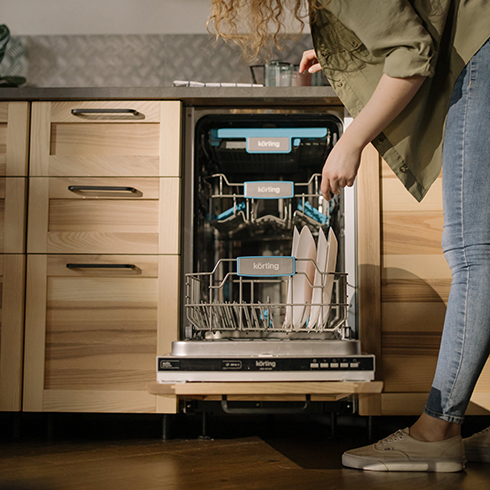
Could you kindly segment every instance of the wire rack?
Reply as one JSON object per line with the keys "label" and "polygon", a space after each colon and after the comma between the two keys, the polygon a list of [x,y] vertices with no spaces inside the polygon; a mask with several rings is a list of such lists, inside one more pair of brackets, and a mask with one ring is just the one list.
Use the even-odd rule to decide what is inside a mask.
{"label": "wire rack", "polygon": [[273,200],[274,204],[266,208],[262,205],[264,201],[259,198],[251,198],[245,195],[245,183],[231,183],[224,174],[214,174],[206,179],[206,183],[209,189],[209,207],[208,216],[210,223],[220,231],[236,232],[245,227],[273,226],[284,229],[291,229],[295,225],[307,225],[314,228],[320,226],[329,226],[333,208],[336,204],[336,200],[325,201],[320,192],[321,174],[313,174],[307,183],[294,183],[294,194],[286,198],[278,198]]}
{"label": "wire rack", "polygon": [[[321,272],[313,259],[292,259],[297,262],[306,261],[313,263],[315,271],[315,281],[304,272],[298,272],[285,276],[266,275],[259,277],[239,275],[237,259],[220,259],[212,271],[186,274],[186,289],[185,308],[187,319],[195,330],[213,332],[260,332],[265,333],[284,332],[340,332],[346,321],[348,304],[346,290],[348,274]],[[302,284],[311,290],[313,298],[319,296],[321,302],[325,297],[325,291],[330,298],[328,303],[294,302],[294,294],[295,278],[303,276]],[[315,289],[321,294],[314,294]]]}

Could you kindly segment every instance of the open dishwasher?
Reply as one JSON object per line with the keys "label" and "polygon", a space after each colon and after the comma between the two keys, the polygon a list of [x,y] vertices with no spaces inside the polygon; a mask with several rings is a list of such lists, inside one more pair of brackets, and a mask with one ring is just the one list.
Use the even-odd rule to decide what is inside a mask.
{"label": "open dishwasher", "polygon": [[347,220],[356,218],[347,212],[344,192],[329,202],[324,200],[320,193],[321,172],[325,159],[342,132],[342,121],[335,115],[302,110],[274,111],[251,109],[222,111],[187,109],[188,141],[184,174],[182,330],[181,340],[173,343],[171,354],[157,357],[157,381],[161,383],[243,381],[369,381],[374,379],[374,356],[362,352],[356,328],[355,281],[355,258],[347,257],[346,244],[355,238],[346,234]]}

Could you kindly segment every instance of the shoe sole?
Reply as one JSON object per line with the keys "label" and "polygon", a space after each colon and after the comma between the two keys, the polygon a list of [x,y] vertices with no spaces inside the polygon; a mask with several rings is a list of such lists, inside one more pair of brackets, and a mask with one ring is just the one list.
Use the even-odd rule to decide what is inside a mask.
{"label": "shoe sole", "polygon": [[468,462],[486,463],[490,463],[490,454],[484,454],[474,453],[474,454],[466,452],[466,458]]}
{"label": "shoe sole", "polygon": [[371,461],[346,454],[342,455],[342,464],[347,467],[368,471],[391,472],[438,472],[445,473],[462,471],[465,467],[465,463],[461,461],[413,461],[409,462],[405,461],[391,461],[387,462],[377,461]]}

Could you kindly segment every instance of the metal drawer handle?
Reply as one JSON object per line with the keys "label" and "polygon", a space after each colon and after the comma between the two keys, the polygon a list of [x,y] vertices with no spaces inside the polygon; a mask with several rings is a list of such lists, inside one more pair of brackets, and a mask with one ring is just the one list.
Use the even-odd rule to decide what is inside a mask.
{"label": "metal drawer handle", "polygon": [[75,116],[81,116],[89,114],[128,114],[136,117],[141,115],[138,111],[134,109],[124,109],[126,108],[118,109],[106,109],[98,108],[100,109],[94,108],[96,109],[72,109],[71,114]]}
{"label": "metal drawer handle", "polygon": [[68,190],[73,192],[90,191],[96,191],[123,192],[138,193],[137,189],[133,187],[113,186],[101,186],[79,185],[69,185]]}
{"label": "metal drawer handle", "polygon": [[81,264],[73,263],[69,263],[65,265],[69,269],[115,269],[134,270],[138,269],[136,265],[132,264],[97,264],[79,263]]}

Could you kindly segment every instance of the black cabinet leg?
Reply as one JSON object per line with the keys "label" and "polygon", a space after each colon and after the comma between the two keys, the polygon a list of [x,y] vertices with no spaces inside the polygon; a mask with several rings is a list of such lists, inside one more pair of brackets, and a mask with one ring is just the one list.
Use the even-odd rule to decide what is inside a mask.
{"label": "black cabinet leg", "polygon": [[170,438],[170,432],[171,420],[170,415],[166,414],[163,414],[162,423],[162,440],[167,442]]}
{"label": "black cabinet leg", "polygon": [[335,438],[337,430],[337,415],[335,412],[331,412],[330,417],[330,436],[333,438]]}
{"label": "black cabinet leg", "polygon": [[371,441],[372,441],[373,437],[373,418],[372,416],[368,416],[367,419],[367,432],[368,440]]}
{"label": "black cabinet leg", "polygon": [[198,438],[204,440],[209,440],[210,438],[207,433],[208,431],[208,413],[204,411],[202,413],[202,421],[201,434]]}

